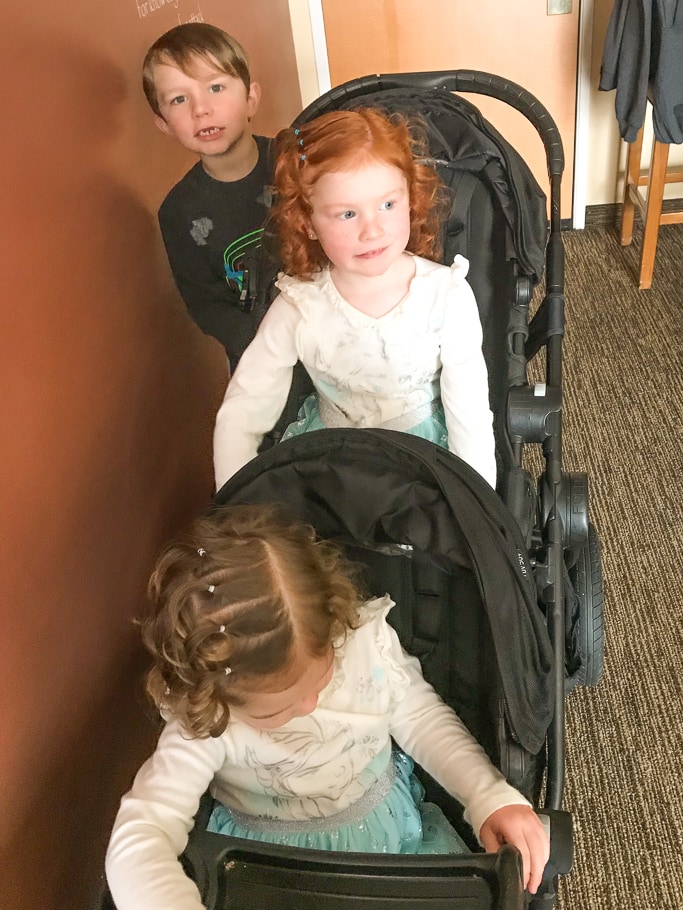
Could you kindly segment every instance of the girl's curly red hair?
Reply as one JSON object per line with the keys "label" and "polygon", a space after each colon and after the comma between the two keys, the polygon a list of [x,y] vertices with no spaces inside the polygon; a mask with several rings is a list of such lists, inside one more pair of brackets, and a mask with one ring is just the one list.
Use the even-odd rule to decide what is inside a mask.
{"label": "girl's curly red hair", "polygon": [[409,123],[403,115],[389,115],[371,108],[360,108],[355,110],[329,112],[295,129],[281,130],[276,139],[277,159],[274,180],[277,201],[271,215],[280,238],[280,257],[285,274],[307,280],[328,265],[329,261],[319,242],[308,235],[311,229],[311,193],[322,174],[359,166],[365,161],[382,162],[397,168],[405,175],[409,189],[411,233],[407,249],[418,255],[438,261],[441,250],[441,227],[446,199],[444,189],[436,170],[426,162],[426,142],[418,123]]}

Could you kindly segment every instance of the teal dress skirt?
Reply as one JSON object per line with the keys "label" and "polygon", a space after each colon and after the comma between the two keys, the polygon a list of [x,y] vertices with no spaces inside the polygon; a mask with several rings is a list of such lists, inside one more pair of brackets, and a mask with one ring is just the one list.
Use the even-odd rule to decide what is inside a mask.
{"label": "teal dress skirt", "polygon": [[[448,449],[448,437],[443,407],[439,398],[435,398],[432,402],[411,412],[396,420],[382,424],[381,428],[398,430],[418,436],[435,443],[444,448]],[[322,400],[314,392],[305,399],[299,411],[297,420],[289,424],[282,437],[282,441],[312,431],[333,427],[340,427],[352,425],[330,401]]]}
{"label": "teal dress skirt", "polygon": [[459,854],[471,852],[437,805],[424,801],[424,789],[413,773],[414,761],[400,751],[393,751],[387,766],[361,800],[333,816],[302,821],[291,821],[253,816],[218,805],[213,811],[207,829],[212,832],[291,847],[350,852],[400,854]]}

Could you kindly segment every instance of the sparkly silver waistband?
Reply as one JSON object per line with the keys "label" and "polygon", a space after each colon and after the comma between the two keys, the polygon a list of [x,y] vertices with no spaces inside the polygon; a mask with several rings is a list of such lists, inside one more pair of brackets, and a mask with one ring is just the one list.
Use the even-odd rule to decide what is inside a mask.
{"label": "sparkly silver waistband", "polygon": [[372,784],[361,798],[343,810],[330,816],[300,820],[290,820],[252,815],[224,806],[223,807],[235,824],[252,831],[281,834],[314,833],[329,831],[361,820],[384,799],[393,787],[396,777],[396,771],[393,754],[389,759],[387,767],[380,777]]}
{"label": "sparkly silver waistband", "polygon": [[[377,424],[373,424],[374,428],[388,429],[398,431],[407,431],[434,415],[439,409],[441,405],[441,399],[437,397],[406,413]],[[328,428],[352,427],[357,426],[337,405],[321,393],[317,392],[318,409],[321,421]]]}

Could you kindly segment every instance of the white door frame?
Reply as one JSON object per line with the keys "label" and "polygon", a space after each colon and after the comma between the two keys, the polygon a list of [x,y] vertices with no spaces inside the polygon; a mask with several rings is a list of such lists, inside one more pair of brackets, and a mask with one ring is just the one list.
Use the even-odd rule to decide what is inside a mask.
{"label": "white door frame", "polygon": [[322,0],[308,0],[309,12],[310,17],[319,93],[323,94],[331,89],[331,81],[327,46],[325,33]]}
{"label": "white door frame", "polygon": [[590,154],[590,106],[591,84],[592,42],[594,0],[577,0],[579,4],[579,35],[577,69],[577,89],[572,210],[572,228],[581,229],[585,228],[588,181],[588,165]]}

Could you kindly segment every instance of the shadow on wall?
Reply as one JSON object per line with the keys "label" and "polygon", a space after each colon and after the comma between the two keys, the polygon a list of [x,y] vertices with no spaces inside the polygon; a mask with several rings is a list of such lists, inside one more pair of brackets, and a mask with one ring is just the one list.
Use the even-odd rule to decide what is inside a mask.
{"label": "shadow on wall", "polygon": [[2,449],[0,503],[4,531],[1,550],[0,665],[2,669],[0,776],[4,783],[0,813],[0,905],[16,909],[89,907],[96,887],[109,828],[121,791],[150,746],[152,729],[139,697],[142,662],[132,618],[143,609],[146,579],[160,545],[211,497],[211,430],[226,379],[223,349],[196,330],[171,284],[154,217],[129,188],[116,145],[126,113],[126,83],[117,67],[72,38],[9,25],[0,37],[0,72],[5,91],[3,117],[2,270],[3,302],[0,335]]}

